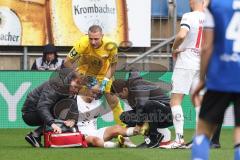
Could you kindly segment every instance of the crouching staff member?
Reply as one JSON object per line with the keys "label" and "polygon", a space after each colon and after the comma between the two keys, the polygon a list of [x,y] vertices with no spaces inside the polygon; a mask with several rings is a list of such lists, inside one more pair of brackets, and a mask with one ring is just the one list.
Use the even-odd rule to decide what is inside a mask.
{"label": "crouching staff member", "polygon": [[[62,76],[56,77],[45,82],[35,89],[28,94],[22,109],[22,117],[25,123],[30,126],[40,126],[33,131],[29,133],[24,139],[34,147],[41,147],[41,138],[44,124],[51,126],[56,133],[62,133],[61,129],[54,122],[54,117],[52,112],[51,112],[55,104],[60,100],[64,98],[69,98],[74,99],[75,95],[79,93],[79,91],[84,84],[84,80],[77,73],[73,72],[69,72],[69,74],[63,73],[68,76]],[[70,112],[76,114],[72,114],[64,123],[71,128],[77,120],[78,116],[78,110],[77,105],[71,105]]]}
{"label": "crouching staff member", "polygon": [[142,130],[142,134],[146,135],[145,142],[138,147],[145,147],[152,148],[159,147],[161,141],[166,143],[170,142],[171,136],[171,132],[166,128],[173,125],[172,120],[172,116],[169,101],[169,97],[165,95],[162,89],[157,85],[151,82],[147,81],[143,79],[139,76],[138,72],[131,72],[128,80],[114,80],[112,87],[112,92],[117,94],[122,99],[126,99],[133,110],[127,111],[122,113],[120,119],[129,126],[133,126],[137,125],[140,126],[145,125],[150,127],[145,127],[145,130]]}

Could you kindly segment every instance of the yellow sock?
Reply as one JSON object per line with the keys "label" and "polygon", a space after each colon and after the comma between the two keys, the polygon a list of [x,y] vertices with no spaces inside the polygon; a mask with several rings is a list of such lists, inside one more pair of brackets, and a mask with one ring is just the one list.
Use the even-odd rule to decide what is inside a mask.
{"label": "yellow sock", "polygon": [[120,102],[119,100],[117,104],[112,111],[113,112],[114,120],[117,124],[122,126],[125,127],[127,126],[120,120],[120,116],[123,111],[123,110],[121,106]]}

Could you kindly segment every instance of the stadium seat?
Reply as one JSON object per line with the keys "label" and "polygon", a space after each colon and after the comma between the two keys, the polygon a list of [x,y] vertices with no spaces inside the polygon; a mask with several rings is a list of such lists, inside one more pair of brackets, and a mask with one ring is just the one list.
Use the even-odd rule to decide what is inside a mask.
{"label": "stadium seat", "polygon": [[168,16],[168,0],[152,0],[151,3],[151,14],[152,18],[167,18]]}
{"label": "stadium seat", "polygon": [[190,10],[189,1],[190,0],[176,0],[177,6],[177,17],[180,18],[182,17],[184,13],[192,11]]}

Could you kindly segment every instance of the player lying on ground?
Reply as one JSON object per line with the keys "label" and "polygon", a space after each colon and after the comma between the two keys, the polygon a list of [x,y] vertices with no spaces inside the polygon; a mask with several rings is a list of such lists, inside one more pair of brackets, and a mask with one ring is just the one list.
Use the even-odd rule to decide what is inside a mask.
{"label": "player lying on ground", "polygon": [[[86,137],[87,142],[91,145],[97,147],[112,148],[125,146],[126,147],[137,147],[132,142],[122,137],[128,137],[133,136],[139,134],[140,128],[132,127],[127,128],[119,125],[109,126],[111,127],[105,127],[98,129],[97,128],[97,117],[106,113],[107,106],[103,106],[105,105],[101,99],[97,100],[90,96],[77,96],[77,101],[79,113],[78,123],[77,124],[79,129]],[[117,137],[118,137],[118,142],[111,142],[110,140]]]}

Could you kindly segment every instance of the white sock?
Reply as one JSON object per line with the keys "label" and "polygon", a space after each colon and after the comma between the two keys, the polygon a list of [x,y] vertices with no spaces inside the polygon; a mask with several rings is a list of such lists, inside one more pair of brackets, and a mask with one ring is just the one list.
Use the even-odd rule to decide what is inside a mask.
{"label": "white sock", "polygon": [[124,137],[125,141],[130,141],[130,138],[128,137]]}
{"label": "white sock", "polygon": [[164,135],[164,137],[162,141],[163,142],[167,142],[171,140],[171,131],[167,128],[158,128],[157,131],[163,135]]}
{"label": "white sock", "polygon": [[134,131],[135,127],[131,127],[127,128],[126,132],[126,136],[133,136],[134,135]]}
{"label": "white sock", "polygon": [[107,142],[104,142],[104,148],[116,148],[120,145],[119,144],[114,142],[109,141],[105,141]]}
{"label": "white sock", "polygon": [[183,132],[184,120],[183,113],[181,105],[179,105],[171,107],[171,109],[173,116],[173,122],[175,130],[176,136],[176,140],[179,140],[180,137],[180,140],[183,136]]}
{"label": "white sock", "polygon": [[196,117],[196,126],[197,124],[199,119],[200,107],[201,106],[197,106],[195,107]]}

